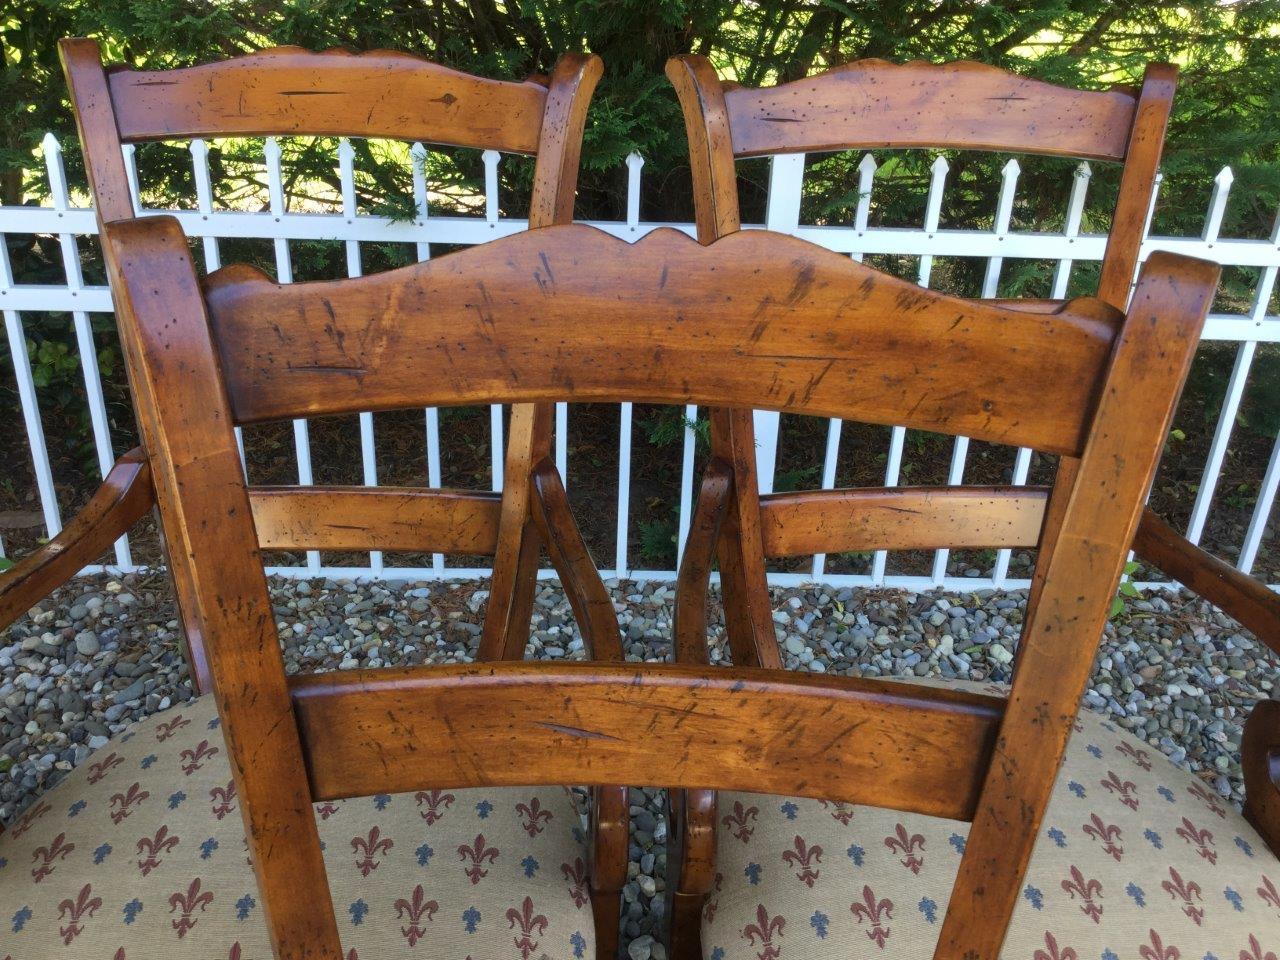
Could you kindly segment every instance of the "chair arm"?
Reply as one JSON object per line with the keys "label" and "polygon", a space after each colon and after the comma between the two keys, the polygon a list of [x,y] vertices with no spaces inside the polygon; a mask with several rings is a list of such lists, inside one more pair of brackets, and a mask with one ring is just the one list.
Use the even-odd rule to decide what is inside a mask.
{"label": "chair arm", "polygon": [[122,456],[108,473],[102,484],[82,510],[55,536],[0,577],[0,629],[4,629],[102,553],[120,536],[129,530],[155,503],[149,467],[141,450],[136,448]]}

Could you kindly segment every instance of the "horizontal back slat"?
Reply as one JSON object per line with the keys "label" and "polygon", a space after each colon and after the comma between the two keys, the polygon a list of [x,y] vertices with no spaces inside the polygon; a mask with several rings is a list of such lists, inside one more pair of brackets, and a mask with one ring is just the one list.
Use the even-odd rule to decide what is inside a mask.
{"label": "horizontal back slat", "polygon": [[912,148],[935,147],[1003,151],[1119,161],[1125,156],[1137,98],[1129,91],[1080,91],[1033,80],[986,65],[963,61],[936,65],[918,61],[898,65],[882,60],[861,60],[816,76],[764,89],[733,87],[725,92],[733,152],[737,156],[863,148]]}
{"label": "horizontal back slat", "polygon": [[392,487],[250,487],[250,504],[262,549],[367,550],[459,553],[473,555],[493,555],[496,547],[501,497],[499,493],[457,490]]}
{"label": "horizontal back slat", "polygon": [[281,47],[211,64],[156,72],[113,69],[107,77],[121,140],[131,142],[172,138],[297,134],[388,138],[532,154],[538,147],[547,90],[543,84],[503,82],[470,76],[402,52],[380,50],[356,55],[339,49],[316,53],[293,47]]}
{"label": "horizontal back slat", "polygon": [[765,556],[777,557],[883,549],[1000,548],[1034,547],[1039,540],[1048,488],[960,486],[802,491],[761,496],[761,530]]}
{"label": "horizontal back slat", "polygon": [[932,293],[795,238],[759,231],[738,232],[707,247],[674,230],[657,231],[632,246],[591,227],[574,225],[537,230],[420,264],[354,280],[280,285],[250,267],[233,267],[211,274],[205,287],[234,415],[240,423],[312,415],[421,406],[554,400],[727,404],[906,426],[1077,455],[1121,315],[1096,300],[1074,300],[1055,315],[1031,315]]}
{"label": "horizontal back slat", "polygon": [[[971,820],[1004,705],[1003,698],[890,681],[784,674],[778,671],[693,667],[672,664],[506,663],[398,668],[291,677],[291,694],[307,756],[314,800],[366,794],[371,783],[390,793],[474,785],[661,783],[673,787],[718,787],[864,803],[962,820]],[[768,732],[767,736],[743,737],[743,729]]]}

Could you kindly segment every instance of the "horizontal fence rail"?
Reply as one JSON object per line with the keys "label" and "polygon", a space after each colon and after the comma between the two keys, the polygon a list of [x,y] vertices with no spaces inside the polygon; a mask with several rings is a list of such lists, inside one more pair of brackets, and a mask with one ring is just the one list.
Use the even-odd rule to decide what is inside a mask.
{"label": "horizontal fence rail", "polygon": [[[985,258],[981,296],[995,296],[1006,259],[1055,261],[1051,297],[1065,297],[1073,264],[1102,259],[1106,236],[1080,232],[1092,170],[1083,162],[1075,169],[1061,233],[1011,231],[1011,217],[1021,171],[1016,159],[1004,166],[990,230],[948,229],[938,224],[949,168],[941,155],[932,164],[922,224],[914,229],[868,226],[878,164],[870,153],[858,164],[859,201],[851,224],[817,225],[800,223],[805,155],[772,157],[764,227],[797,236],[859,260],[870,254],[918,257],[917,282],[928,287],[935,257]],[[206,142],[190,143],[196,193],[194,209],[136,211],[172,214],[200,247],[207,270],[221,267],[219,240],[256,239],[272,241],[278,278],[289,283],[294,276],[288,241],[344,242],[348,276],[361,275],[363,243],[411,243],[419,260],[430,258],[432,245],[473,245],[524,231],[528,221],[499,215],[498,192],[499,153],[484,152],[485,205],[483,217],[441,216],[430,212],[421,143],[411,148],[416,217],[397,222],[357,211],[353,148],[340,140],[336,158],[341,186],[341,213],[296,212],[286,209],[279,143],[265,140],[268,210],[249,212],[214,208]],[[44,526],[50,537],[63,526],[24,333],[23,313],[70,314],[88,401],[91,432],[99,470],[105,475],[119,451],[112,439],[89,315],[113,311],[108,288],[84,283],[76,238],[98,233],[92,209],[72,205],[58,140],[51,134],[44,139],[44,161],[51,196],[47,206],[0,206],[0,233],[57,236],[66,279],[62,284],[16,284],[5,245],[0,245],[0,302]],[[1163,249],[1260,271],[1249,312],[1210,315],[1203,339],[1239,344],[1191,515],[1187,536],[1198,543],[1205,527],[1258,344],[1280,341],[1280,317],[1269,312],[1280,263],[1280,220],[1269,239],[1221,239],[1219,233],[1233,178],[1225,167],[1210,189],[1202,233],[1196,237],[1146,236],[1140,258]],[[816,581],[838,586],[878,585],[919,589],[937,586],[960,590],[1027,587],[1028,580],[1009,576],[1010,550],[999,551],[990,577],[948,576],[948,550],[938,550],[928,577],[889,574],[884,550],[873,555],[870,575],[830,574],[823,554],[803,573],[770,573],[770,581],[781,586]],[[605,576],[673,580],[676,571],[636,569],[628,549],[631,488],[632,404],[620,404],[615,552]],[[488,569],[451,566],[437,553],[429,567],[390,567],[376,551],[362,567],[323,566],[318,552],[309,552],[304,565],[268,569],[284,576],[428,579],[486,576]],[[1280,482],[1280,442],[1275,442],[1236,564],[1245,573],[1252,571]],[[634,154],[627,158],[627,219],[591,224],[617,237],[634,240],[661,226],[694,233],[693,224],[639,221],[643,159]],[[677,556],[687,535],[694,488],[695,407],[688,406],[680,476]],[[760,491],[773,490],[781,418],[774,412],[755,413]],[[440,424],[436,409],[424,411],[428,484],[441,485]],[[372,414],[359,415],[363,484],[378,485],[376,441]],[[298,483],[313,483],[310,437],[305,419],[292,424]],[[490,418],[492,489],[502,489],[503,409],[493,406]],[[819,476],[822,488],[834,488],[842,424],[831,420]],[[900,483],[906,430],[891,429],[883,476],[886,486]],[[568,484],[568,406],[558,404],[555,459]],[[964,437],[954,440],[947,482],[963,483],[970,444]],[[114,564],[84,571],[136,572],[127,536],[116,542]],[[1020,449],[1013,460],[1013,483],[1027,483],[1032,452]],[[137,170],[132,146],[124,154],[137,193]]]}

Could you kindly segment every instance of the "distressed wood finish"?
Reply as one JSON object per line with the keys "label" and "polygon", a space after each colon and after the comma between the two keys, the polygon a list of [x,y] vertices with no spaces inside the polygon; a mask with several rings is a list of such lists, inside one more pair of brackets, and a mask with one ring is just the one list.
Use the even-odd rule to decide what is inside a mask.
{"label": "distressed wood finish", "polygon": [[733,475],[731,466],[715,457],[705,468],[684,548],[678,573],[673,619],[673,658],[675,662],[706,664],[707,619],[706,608],[711,570],[714,563],[722,525],[732,492]]}
{"label": "distressed wood finish", "polygon": [[680,788],[713,783],[722,788],[865,800],[933,815],[970,819],[1003,704],[1001,698],[897,682],[840,677],[823,678],[741,668],[732,671],[671,664],[499,663],[312,674],[289,679],[300,732],[307,747],[313,795],[320,800],[378,791],[398,792],[476,784],[664,782]]}
{"label": "distressed wood finish", "polygon": [[530,154],[537,151],[547,93],[546,84],[501,82],[462,73],[404,52],[381,50],[358,54],[338,49],[314,52],[297,47],[278,47],[214,63],[162,71],[137,71],[123,67],[112,68],[107,76],[121,140],[128,142],[194,137],[250,136],[294,134],[391,138]]}
{"label": "distressed wood finish", "polygon": [[[632,246],[585,224],[529,232],[442,258],[352,280],[281,285],[250,267],[228,267],[208,277],[205,290],[237,423],[409,406],[550,400],[570,393],[579,400],[669,403],[740,403],[826,416],[851,416],[1070,454],[1082,449],[1093,392],[1114,340],[1115,311],[1092,299],[1078,299],[1052,315],[1030,315],[935,294],[798,239],[758,231],[740,232],[706,248],[673,229],[653,232]],[[449,358],[439,377],[423,377],[424,357]],[[593,335],[600,316],[611,317],[609,336]]]}
{"label": "distressed wood finish", "polygon": [[250,487],[250,502],[261,548],[269,550],[369,550],[455,553],[477,555],[493,554],[497,545],[501,495],[491,492],[387,487],[258,487]]}
{"label": "distressed wood finish", "polygon": [[121,456],[90,500],[58,534],[0,576],[0,631],[4,629],[105,551],[154,506],[150,469],[141,450],[136,448]]}
{"label": "distressed wood finish", "polygon": [[1021,152],[1030,145],[1044,154],[1116,161],[1126,156],[1127,136],[1134,117],[1136,98],[1130,89],[1092,92],[1056,86],[968,60],[938,64],[917,61],[901,64],[872,59],[851,62],[817,75],[764,89],[737,87],[724,93],[734,155],[741,157],[786,152],[813,152],[860,148],[912,148],[935,147]]}
{"label": "distressed wood finish", "polygon": [[1271,850],[1280,857],[1280,701],[1264,700],[1256,704],[1246,722],[1241,745],[1241,755],[1246,794],[1244,813],[1266,841]]}
{"label": "distressed wood finish", "polygon": [[1039,541],[1047,495],[1047,488],[966,486],[871,489],[841,489],[773,494],[761,496],[760,517],[764,554],[772,558],[842,551],[863,551],[890,547],[894,549],[981,548],[1034,547]]}

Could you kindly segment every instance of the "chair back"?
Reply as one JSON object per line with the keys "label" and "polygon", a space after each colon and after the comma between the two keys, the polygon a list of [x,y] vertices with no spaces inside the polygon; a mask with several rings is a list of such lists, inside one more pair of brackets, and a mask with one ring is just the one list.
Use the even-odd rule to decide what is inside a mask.
{"label": "chair back", "polygon": [[[251,268],[232,266],[198,280],[186,239],[174,218],[110,222],[104,232],[126,355],[168,545],[208,644],[211,674],[273,942],[279,958],[340,956],[310,803],[336,797],[486,784],[639,783],[797,793],[974,821],[937,956],[995,956],[1047,798],[1148,484],[1215,285],[1217,266],[1166,254],[1151,257],[1127,315],[1096,299],[1081,299],[1039,315],[925,291],[797,239],[761,232],[733,234],[705,247],[675,231],[658,231],[632,246],[587,226],[551,226],[390,272],[350,280],[282,285]],[[676,664],[510,663],[359,671],[286,678],[259,553],[262,546],[234,440],[234,426],[273,418],[478,402],[540,403],[558,401],[696,403],[855,418],[1032,446],[1078,459],[1078,473],[1043,509],[1039,539],[1044,582],[1028,609],[1019,670],[1009,699],[879,681]],[[595,320],[615,318],[605,339]]]}

